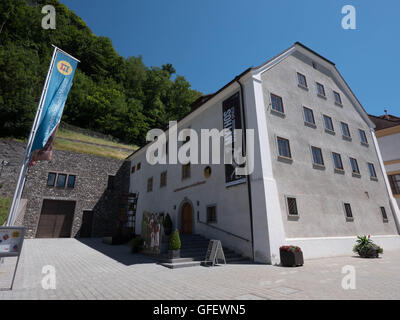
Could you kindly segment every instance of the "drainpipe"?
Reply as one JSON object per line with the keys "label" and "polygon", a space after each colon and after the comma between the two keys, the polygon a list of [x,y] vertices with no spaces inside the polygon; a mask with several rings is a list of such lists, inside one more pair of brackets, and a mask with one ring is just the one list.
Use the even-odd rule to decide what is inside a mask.
{"label": "drainpipe", "polygon": [[[244,98],[244,90],[243,86],[240,81],[240,77],[238,75],[235,79],[235,81],[239,84],[240,88],[241,106],[243,130],[244,139],[243,137],[244,146],[244,150],[246,150],[247,152],[246,145],[246,128],[247,130],[246,121],[245,109]],[[251,184],[250,175],[246,175],[247,181],[247,185],[249,204],[250,219],[251,235],[252,257],[254,262],[255,255],[254,257],[254,245],[253,224],[253,220],[252,203],[251,188]]]}

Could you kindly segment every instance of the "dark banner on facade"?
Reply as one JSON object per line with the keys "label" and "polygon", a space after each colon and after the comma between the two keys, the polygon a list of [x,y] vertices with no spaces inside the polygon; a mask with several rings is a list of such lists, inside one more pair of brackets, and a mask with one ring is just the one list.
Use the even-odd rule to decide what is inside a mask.
{"label": "dark banner on facade", "polygon": [[229,186],[238,184],[246,182],[245,176],[239,176],[235,174],[235,168],[239,166],[236,162],[233,154],[233,150],[237,147],[237,143],[238,137],[236,136],[235,129],[242,129],[242,124],[240,102],[240,98],[239,91],[223,102],[223,128],[227,130],[224,135],[224,143],[226,147],[231,145],[232,149],[232,164],[225,164],[225,182],[227,187]]}

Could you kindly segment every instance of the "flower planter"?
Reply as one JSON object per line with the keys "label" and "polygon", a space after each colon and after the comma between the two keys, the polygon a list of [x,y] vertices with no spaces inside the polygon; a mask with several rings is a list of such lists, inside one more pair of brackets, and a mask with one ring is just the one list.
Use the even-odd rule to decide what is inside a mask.
{"label": "flower planter", "polygon": [[168,258],[171,259],[180,258],[180,249],[176,250],[168,250]]}
{"label": "flower planter", "polygon": [[360,257],[365,258],[378,258],[379,256],[379,251],[378,247],[374,246],[370,246],[372,247],[367,247],[360,250],[359,249],[359,253]]}
{"label": "flower planter", "polygon": [[360,257],[365,258],[377,258],[379,257],[379,253],[383,253],[383,249],[379,246],[377,245],[371,240],[369,235],[367,236],[363,235],[365,236],[357,236],[357,239],[356,244],[353,249],[353,252],[358,253]]}
{"label": "flower planter", "polygon": [[286,267],[290,267],[301,266],[304,264],[303,254],[302,251],[281,250],[280,250],[280,255],[281,265]]}

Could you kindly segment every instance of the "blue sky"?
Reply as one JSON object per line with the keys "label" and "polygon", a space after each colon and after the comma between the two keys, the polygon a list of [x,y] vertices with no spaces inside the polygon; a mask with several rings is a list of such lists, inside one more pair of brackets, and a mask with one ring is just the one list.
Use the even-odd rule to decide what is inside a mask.
{"label": "blue sky", "polygon": [[[179,74],[185,76],[194,89],[207,93],[216,91],[248,67],[259,65],[282,51],[298,40],[334,62],[341,73],[368,112],[374,114],[382,114],[385,107],[390,113],[400,115],[400,104],[398,98],[400,65],[399,61],[400,41],[400,1],[342,0],[305,0],[301,1],[287,0],[273,1],[263,0],[89,0],[60,0],[81,17],[95,34],[110,37],[118,53],[125,57],[141,55],[146,66],[160,66],[165,63],[172,63]],[[356,30],[345,30],[341,27],[342,7],[349,4],[356,8]]]}

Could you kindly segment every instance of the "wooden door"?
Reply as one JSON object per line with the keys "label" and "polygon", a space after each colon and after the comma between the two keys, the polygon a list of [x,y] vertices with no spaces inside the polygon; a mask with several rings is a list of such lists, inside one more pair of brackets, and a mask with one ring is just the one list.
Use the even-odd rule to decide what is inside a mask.
{"label": "wooden door", "polygon": [[192,222],[193,224],[192,218],[193,220],[192,213],[192,207],[189,203],[185,203],[182,208],[182,234],[192,234]]}
{"label": "wooden door", "polygon": [[38,238],[62,238],[71,236],[71,231],[73,219],[75,208],[75,201],[44,200],[43,203],[36,236]]}

